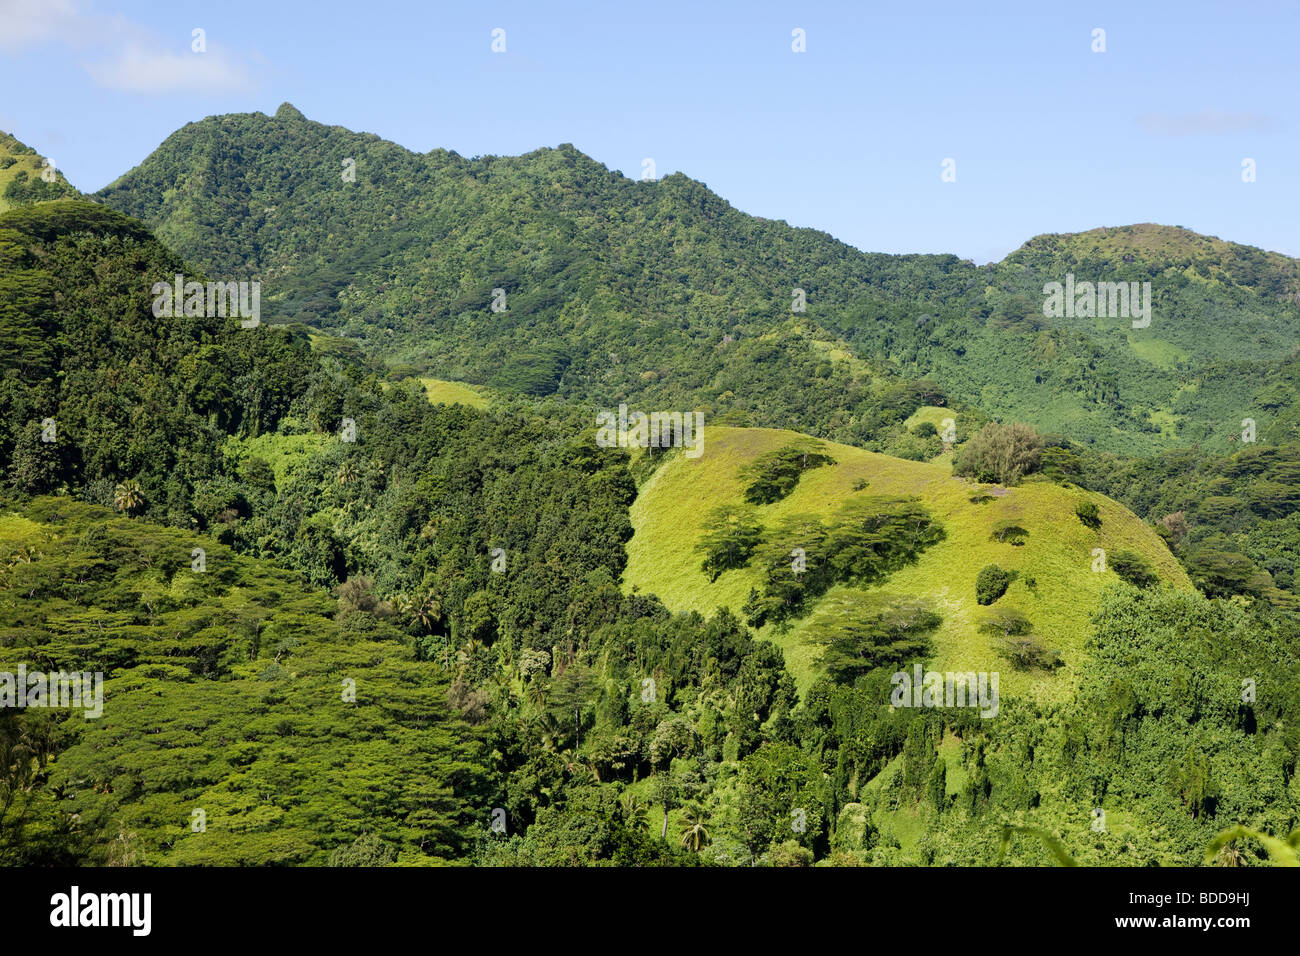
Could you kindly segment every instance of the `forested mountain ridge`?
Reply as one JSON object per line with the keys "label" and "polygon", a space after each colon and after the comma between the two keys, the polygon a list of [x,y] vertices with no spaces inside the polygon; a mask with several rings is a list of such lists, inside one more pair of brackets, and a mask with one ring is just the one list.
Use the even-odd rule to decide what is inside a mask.
{"label": "forested mountain ridge", "polygon": [[[1249,418],[1269,447],[1299,440],[1296,362],[1288,357],[1288,290],[1295,284],[1296,261],[1169,227],[1144,225],[1033,239],[1001,264],[978,271],[990,282],[976,308],[964,317],[952,307],[908,303],[937,260],[859,257],[895,269],[876,277],[898,301],[881,306],[892,319],[865,317],[860,302],[839,313],[819,308],[811,287],[807,313],[753,311],[756,334],[708,334],[666,323],[653,308],[632,307],[657,289],[658,270],[648,261],[620,287],[621,319],[597,325],[565,318],[588,304],[580,287],[569,304],[546,306],[521,323],[519,295],[502,314],[486,306],[449,320],[433,340],[479,359],[500,348],[484,377],[509,391],[551,389],[580,403],[702,408],[710,422],[780,426],[919,461],[937,454],[937,440],[917,434],[914,413],[924,406],[946,406],[960,442],[978,431],[988,407],[1058,427],[1061,442],[1082,449],[1099,421],[1115,443],[1132,451],[1162,428],[1176,445],[1198,438],[1227,452]],[[623,196],[678,238],[683,220],[670,187],[702,197],[699,228],[660,248],[661,258],[685,257],[685,269],[718,244],[733,265],[705,270],[761,299],[753,277],[767,246],[737,241],[738,229],[753,226],[833,263],[850,263],[858,253],[820,234],[746,218],[682,176],[657,184],[629,182],[570,149],[547,150],[516,159],[471,161],[434,153],[442,173],[420,172],[425,159],[379,139],[313,124],[287,108],[276,117],[221,117],[186,127],[157,156],[176,177],[175,200],[159,180],[152,211],[176,204],[214,227],[190,231],[233,256],[249,245],[268,271],[265,302],[274,301],[278,277],[311,285],[327,259],[334,269],[362,269],[365,259],[332,253],[336,240],[352,239],[376,255],[398,210],[420,210],[448,231],[440,246],[482,256],[486,245],[468,247],[468,231],[510,253],[513,232],[492,225],[531,208],[539,243],[570,256],[586,281],[599,281],[613,253],[582,238],[590,227],[607,236]],[[1223,473],[1199,483],[1186,475],[1155,497],[1143,466],[1087,457],[1075,478],[1122,501],[1149,521],[1186,521],[1170,541],[1216,593],[1275,593],[1264,569],[1286,590],[1295,585],[1294,509],[1300,501],[1286,467],[1205,466]],[[288,400],[288,379],[306,374],[308,345],[303,334],[276,327],[276,337],[212,339],[183,358],[190,397],[157,403],[170,416],[198,401],[196,430],[169,426],[173,449],[214,444],[198,437],[215,416],[233,430],[273,429]],[[1134,329],[1126,319],[1045,319],[1037,305],[1044,275],[1151,281],[1156,294],[1150,328]],[[106,326],[123,347],[70,363],[72,404],[94,404],[94,418],[62,416],[61,427],[93,425],[104,454],[145,447],[141,436],[113,438],[129,421],[130,387],[105,394],[77,384],[130,351],[131,322]],[[25,446],[14,455],[26,491],[54,487],[33,477],[37,459],[63,446],[41,443],[38,424],[53,413],[50,397],[21,406],[4,397],[9,422],[25,425]],[[384,175],[323,188],[312,177],[320,169],[299,164],[321,140]],[[299,210],[291,236],[248,215],[251,200],[214,212],[232,182],[273,203],[271,218]],[[152,456],[137,450],[132,460],[88,477],[127,473],[150,485]],[[142,336],[177,328],[179,357],[195,323],[140,317]],[[244,353],[254,343],[282,342],[256,377]],[[390,256],[438,259],[399,230]],[[644,226],[622,223],[622,244],[640,256]],[[1236,350],[1241,358],[1196,363],[1194,349]],[[312,216],[360,216],[359,232],[341,218],[320,235]],[[525,265],[542,286],[551,283],[549,259]],[[223,216],[250,232],[236,243],[215,222]],[[904,378],[905,359],[911,374],[929,370],[955,387]],[[252,277],[258,270],[219,260],[227,278]],[[1140,421],[1135,409],[1154,408],[1162,389],[1178,398]],[[869,355],[882,335],[894,351],[863,360],[846,340]],[[546,184],[568,183],[555,209],[549,209]],[[938,264],[950,280],[970,268],[952,260]],[[1192,318],[1166,315],[1165,300],[1184,303]],[[243,127],[251,123],[275,149],[268,154]],[[351,202],[367,192],[395,197],[393,203]],[[261,193],[289,177],[285,201]],[[370,353],[390,354],[385,341],[362,336]],[[82,283],[59,293],[73,302],[88,287]],[[473,206],[479,216],[463,227],[455,217]],[[440,182],[432,200],[412,184]],[[177,214],[163,225],[180,231],[188,220]],[[156,269],[167,276],[180,262],[174,257]],[[500,207],[489,200],[498,191],[514,198]],[[45,336],[31,356],[62,340]],[[978,408],[954,398],[954,392],[978,398]],[[1287,543],[1266,554],[1265,539]],[[173,487],[167,494],[183,501],[189,493]],[[35,341],[30,328],[12,341]],[[411,336],[426,334],[416,317]]]}
{"label": "forested mountain ridge", "polygon": [[[1251,416],[1265,429],[1274,413],[1259,399],[1300,333],[1295,260],[1167,227],[1143,225],[1031,240],[1001,263],[977,267],[954,256],[865,254],[820,232],[746,215],[682,173],[649,183],[628,180],[567,145],[518,156],[469,159],[439,149],[420,156],[373,136],[313,123],[286,104],[272,118],[258,113],[211,117],[180,130],[96,198],[144,220],[189,260],[228,279],[260,275],[277,314],[365,341],[376,352],[435,375],[612,407],[624,399],[650,408],[686,407],[886,450],[891,434],[878,421],[890,384],[931,379],[949,403],[962,402],[996,418],[1025,420],[1103,450],[1135,454],[1198,442],[1226,447],[1231,424]],[[1152,281],[1151,326],[1134,330],[1127,318],[1047,318],[1043,288],[1069,274],[1083,281]],[[798,331],[850,346],[871,380],[856,387],[796,336]],[[805,293],[805,312],[792,311],[798,288]]]}
{"label": "forested mountain ridge", "polygon": [[[520,157],[468,159],[438,149],[422,157],[373,137],[312,123],[286,105],[273,118],[257,114],[210,118],[174,133],[147,162],[100,193],[100,199],[150,223],[160,237],[215,275],[263,278],[268,314],[295,318],[326,331],[360,337],[375,350],[441,376],[613,405],[627,399],[668,408],[686,403],[862,441],[879,429],[876,412],[896,401],[888,390],[903,383],[883,362],[838,363],[809,345],[809,337],[835,343],[792,307],[797,287],[814,303],[834,286],[888,305],[924,277],[960,267],[955,257],[867,257],[825,235],[743,215],[701,185],[676,174],[657,183],[630,182],[566,145]],[[504,290],[503,312],[492,312],[493,289]],[[355,182],[344,181],[347,160],[354,161]]]}

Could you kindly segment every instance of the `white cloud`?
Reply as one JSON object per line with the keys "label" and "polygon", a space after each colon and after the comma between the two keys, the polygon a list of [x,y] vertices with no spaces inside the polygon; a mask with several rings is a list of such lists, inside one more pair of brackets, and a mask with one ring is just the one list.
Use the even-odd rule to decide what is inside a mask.
{"label": "white cloud", "polygon": [[208,93],[246,91],[252,86],[246,70],[231,61],[220,49],[210,49],[204,53],[182,53],[132,46],[120,51],[114,58],[86,65],[86,69],[98,85],[111,89],[135,93],[202,92]]}
{"label": "white cloud", "polygon": [[1270,132],[1274,125],[1271,117],[1251,112],[1224,112],[1212,110],[1206,110],[1195,114],[1177,115],[1152,113],[1138,117],[1138,123],[1149,132],[1167,136],[1179,136],[1205,134],[1260,132]]}
{"label": "white cloud", "polygon": [[99,87],[130,93],[153,94],[177,92],[192,93],[224,93],[249,90],[254,84],[250,69],[208,38],[206,53],[193,53],[190,34],[166,37],[155,30],[121,16],[96,13],[82,0],[0,0],[0,48],[11,53],[51,43],[75,49],[81,65]]}
{"label": "white cloud", "polygon": [[78,10],[73,0],[0,0],[0,49],[13,52],[52,40],[73,40],[80,32]]}

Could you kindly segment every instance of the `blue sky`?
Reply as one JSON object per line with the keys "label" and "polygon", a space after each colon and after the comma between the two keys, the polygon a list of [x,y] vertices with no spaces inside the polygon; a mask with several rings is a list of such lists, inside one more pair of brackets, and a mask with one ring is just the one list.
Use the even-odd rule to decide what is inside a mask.
{"label": "blue sky", "polygon": [[[1155,220],[1300,257],[1299,7],[1295,2],[955,3],[596,3],[246,2],[101,2],[97,0],[0,0],[0,126],[54,160],[75,186],[93,192],[138,163],[177,127],[210,114],[273,110],[286,100],[316,121],[372,132],[419,152],[442,146],[465,155],[515,154],[568,141],[611,168],[638,178],[648,156],[661,176],[680,169],[746,212],[822,229],[866,251],[951,252],[981,262],[1001,257],[1033,235]],[[506,52],[491,52],[493,28],[506,30]],[[791,51],[793,29],[806,31],[806,53]],[[206,53],[192,52],[193,29],[205,30]],[[942,182],[941,163],[955,159],[956,182]],[[1245,158],[1256,163],[1256,182],[1241,181]],[[1105,53],[1092,52],[1095,28],[1105,29]]]}

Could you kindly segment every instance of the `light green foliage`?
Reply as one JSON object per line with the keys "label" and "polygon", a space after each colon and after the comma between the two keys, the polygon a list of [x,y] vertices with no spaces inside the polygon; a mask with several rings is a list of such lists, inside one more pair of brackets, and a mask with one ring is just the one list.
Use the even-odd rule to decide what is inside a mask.
{"label": "light green foliage", "polygon": [[51,172],[48,159],[38,155],[35,150],[21,143],[11,135],[0,130],[0,213],[12,208],[55,199],[80,197],[78,191],[69,184],[61,171],[56,168]]}
{"label": "light green foliage", "polygon": [[[41,786],[0,817],[0,860],[65,859],[97,864],[220,865],[323,863],[333,850],[369,832],[403,852],[449,859],[467,851],[486,777],[478,742],[446,709],[446,680],[438,666],[417,662],[400,632],[369,614],[364,630],[334,623],[335,602],[304,588],[295,576],[233,553],[210,539],[122,517],[66,499],[40,498],[26,505],[37,526],[27,534],[40,556],[4,571],[4,600],[0,602],[0,669],[103,672],[103,716],[92,720],[67,711],[31,711],[19,718],[30,730],[53,717],[59,746],[39,758]],[[193,571],[193,548],[205,549],[206,571]]]}

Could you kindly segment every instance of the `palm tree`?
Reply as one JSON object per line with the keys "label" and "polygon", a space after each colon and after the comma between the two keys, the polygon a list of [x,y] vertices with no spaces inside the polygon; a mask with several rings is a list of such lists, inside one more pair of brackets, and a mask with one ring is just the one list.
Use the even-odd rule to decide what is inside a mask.
{"label": "palm tree", "polygon": [[465,675],[476,656],[483,646],[481,642],[472,638],[457,652],[457,667],[458,675]]}
{"label": "palm tree", "polygon": [[586,783],[599,782],[599,775],[593,764],[585,760],[575,751],[570,749],[565,751],[560,757],[565,771],[569,776],[571,780]]}
{"label": "palm tree", "polygon": [[1254,840],[1261,844],[1273,865],[1286,866],[1300,866],[1300,829],[1294,829],[1285,839],[1239,825],[1235,825],[1219,833],[1211,842],[1204,853],[1203,864],[1233,867],[1241,865],[1246,859],[1245,855],[1235,847],[1235,841],[1244,838]]}
{"label": "palm tree", "polygon": [[632,794],[623,805],[625,823],[628,828],[637,831],[646,831],[649,827],[648,808],[639,796]]}
{"label": "palm tree", "polygon": [[1213,858],[1214,865],[1222,867],[1238,867],[1242,865],[1244,859],[1243,855],[1234,844],[1229,843],[1224,845]]}
{"label": "palm tree", "polygon": [[555,753],[557,749],[557,744],[559,737],[559,729],[553,716],[548,711],[543,711],[536,720],[536,724],[542,749],[548,753]]}
{"label": "palm tree", "polygon": [[134,479],[129,479],[116,485],[114,496],[114,504],[117,509],[131,515],[143,508],[145,501],[144,495],[138,481]]}
{"label": "palm tree", "polygon": [[426,591],[414,597],[404,595],[398,598],[397,603],[400,613],[410,618],[412,623],[418,624],[427,631],[432,631],[442,618],[442,609],[440,601],[431,591]]}
{"label": "palm tree", "polygon": [[682,846],[697,852],[710,841],[709,834],[706,826],[705,817],[701,807],[692,806],[686,809],[683,822],[684,826],[682,832]]}
{"label": "palm tree", "polygon": [[355,463],[346,460],[340,467],[337,474],[337,480],[340,485],[345,485],[356,481],[359,477],[359,471]]}
{"label": "palm tree", "polygon": [[534,680],[529,686],[527,691],[527,695],[530,701],[539,713],[544,713],[548,702],[549,693],[546,685],[539,681]]}

